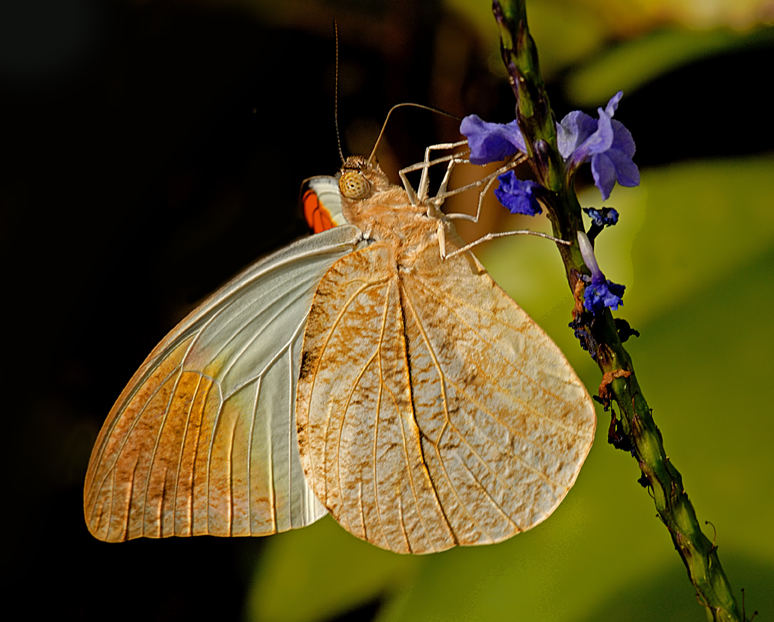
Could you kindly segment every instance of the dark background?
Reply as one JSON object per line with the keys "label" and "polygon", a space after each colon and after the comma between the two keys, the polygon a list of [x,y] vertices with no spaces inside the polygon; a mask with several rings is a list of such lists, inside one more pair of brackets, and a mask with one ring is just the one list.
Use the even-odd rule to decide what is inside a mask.
{"label": "dark background", "polygon": [[[304,233],[296,202],[300,183],[306,176],[336,172],[339,161],[333,124],[334,70],[333,17],[340,24],[340,115],[346,151],[369,149],[389,105],[404,101],[435,105],[459,116],[474,111],[487,118],[507,120],[514,106],[506,82],[487,71],[480,41],[472,27],[434,2],[312,3],[281,19],[268,19],[243,7],[221,8],[206,3],[21,0],[0,7],[0,242],[3,260],[5,468],[4,555],[13,593],[25,594],[25,618],[53,615],[60,619],[231,620],[243,615],[245,589],[263,541],[203,538],[107,545],[90,538],[82,519],[82,483],[92,443],[115,397],[155,343],[201,298],[250,261]],[[760,47],[697,63],[653,81],[626,101],[628,124],[638,141],[638,164],[646,166],[698,155],[757,153],[772,148],[772,124],[754,125],[719,114],[717,100],[725,87],[746,81],[745,71],[771,61],[771,47]],[[390,125],[383,160],[388,168],[419,159],[426,143],[457,139],[454,123],[422,112],[404,110]],[[766,118],[769,99],[748,91],[736,95],[745,119]],[[554,107],[567,111],[559,73],[550,86]],[[674,115],[650,119],[649,108],[668,97]],[[369,618],[379,603],[370,603],[340,619]]]}
{"label": "dark background", "polygon": [[[337,17],[341,31],[341,115],[346,136],[366,132],[370,141],[390,104],[409,100],[463,110],[460,100],[439,102],[429,94],[433,42],[430,16],[434,4],[373,7],[373,14],[321,6],[294,28],[270,24],[244,11],[175,3],[35,2],[16,2],[0,19],[4,36],[0,112],[2,236],[5,282],[6,415],[13,431],[5,439],[10,489],[6,499],[6,549],[10,549],[13,592],[34,588],[24,608],[32,619],[52,614],[61,619],[237,619],[243,610],[246,582],[262,541],[201,538],[168,542],[136,541],[120,547],[97,542],[87,533],[82,516],[82,481],[93,441],[114,399],[147,353],[190,307],[247,263],[306,232],[296,204],[301,180],[313,174],[334,174],[339,164],[333,120],[335,58],[332,18]],[[398,115],[390,130],[392,148],[407,162],[433,139],[436,122],[426,114]]]}

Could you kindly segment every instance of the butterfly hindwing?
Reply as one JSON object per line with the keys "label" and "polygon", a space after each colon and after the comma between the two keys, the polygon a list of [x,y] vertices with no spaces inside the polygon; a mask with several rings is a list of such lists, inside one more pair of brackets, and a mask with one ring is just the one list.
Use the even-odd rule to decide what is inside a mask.
{"label": "butterfly hindwing", "polygon": [[200,535],[264,535],[308,525],[326,512],[307,485],[299,461],[295,430],[294,401],[305,321],[317,282],[335,260],[354,250],[361,236],[357,228],[345,225],[302,240],[252,265],[208,298],[157,346],[129,383],[110,412],[96,442],[88,468],[84,493],[84,511],[90,532],[102,540],[119,541],[133,538]]}
{"label": "butterfly hindwing", "polygon": [[593,439],[596,416],[587,392],[556,345],[490,278],[469,252],[441,261],[436,237],[413,258],[410,268],[399,268],[390,244],[377,242],[335,262],[318,285],[307,326],[298,392],[297,415],[301,460],[310,485],[335,518],[352,533],[376,545],[406,554],[439,551],[455,546],[498,542],[539,523],[555,509],[575,480]]}

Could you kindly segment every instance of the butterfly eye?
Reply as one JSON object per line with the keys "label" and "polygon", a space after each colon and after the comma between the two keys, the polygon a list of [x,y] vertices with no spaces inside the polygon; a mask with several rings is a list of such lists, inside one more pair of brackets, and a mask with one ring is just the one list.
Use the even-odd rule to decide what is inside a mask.
{"label": "butterfly eye", "polygon": [[348,170],[343,172],[339,180],[339,188],[343,196],[349,199],[359,200],[368,197],[371,193],[371,185],[361,171],[355,170]]}

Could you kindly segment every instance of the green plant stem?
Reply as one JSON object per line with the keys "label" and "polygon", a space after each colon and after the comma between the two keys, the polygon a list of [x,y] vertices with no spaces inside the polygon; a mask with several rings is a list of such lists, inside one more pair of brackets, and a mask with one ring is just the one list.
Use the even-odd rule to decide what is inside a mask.
{"label": "green plant stem", "polygon": [[[669,531],[675,548],[683,561],[700,603],[707,609],[709,619],[716,621],[743,621],[731,587],[718,558],[717,548],[702,532],[693,507],[684,488],[681,475],[666,456],[662,436],[638,382],[630,356],[623,346],[609,308],[595,315],[580,312],[579,296],[583,286],[581,275],[588,273],[577,243],[577,231],[583,230],[580,205],[565,172],[563,161],[557,149],[555,121],[540,73],[536,47],[529,33],[524,0],[493,0],[493,11],[499,28],[502,55],[517,102],[517,118],[539,181],[552,193],[553,201],[546,208],[555,236],[573,242],[571,246],[558,246],[565,266],[568,282],[576,300],[575,318],[584,323],[583,328],[593,337],[591,354],[604,373],[599,396],[612,413],[611,443],[631,451],[642,473],[641,484],[649,488],[659,516]],[[618,414],[614,411],[611,402],[618,406]]]}

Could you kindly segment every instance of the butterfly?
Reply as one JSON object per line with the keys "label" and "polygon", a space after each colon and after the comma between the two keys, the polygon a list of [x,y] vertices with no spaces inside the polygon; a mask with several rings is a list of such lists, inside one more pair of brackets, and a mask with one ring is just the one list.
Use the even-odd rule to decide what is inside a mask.
{"label": "butterfly", "polygon": [[[309,525],[328,512],[349,532],[379,547],[402,553],[430,553],[456,546],[499,542],[540,523],[554,511],[575,481],[591,445],[597,420],[589,394],[559,349],[533,320],[496,284],[456,234],[451,218],[439,210],[455,155],[437,160],[450,162],[441,193],[428,197],[429,160],[401,171],[404,187],[393,185],[372,157],[347,157],[337,178],[313,177],[303,198],[304,210],[316,233],[256,262],[210,296],[168,334],[135,373],[109,413],[94,446],[85,480],[84,511],[90,533],[105,541],[192,535],[261,536]],[[413,190],[404,175],[409,170],[422,170],[418,192]]]}

